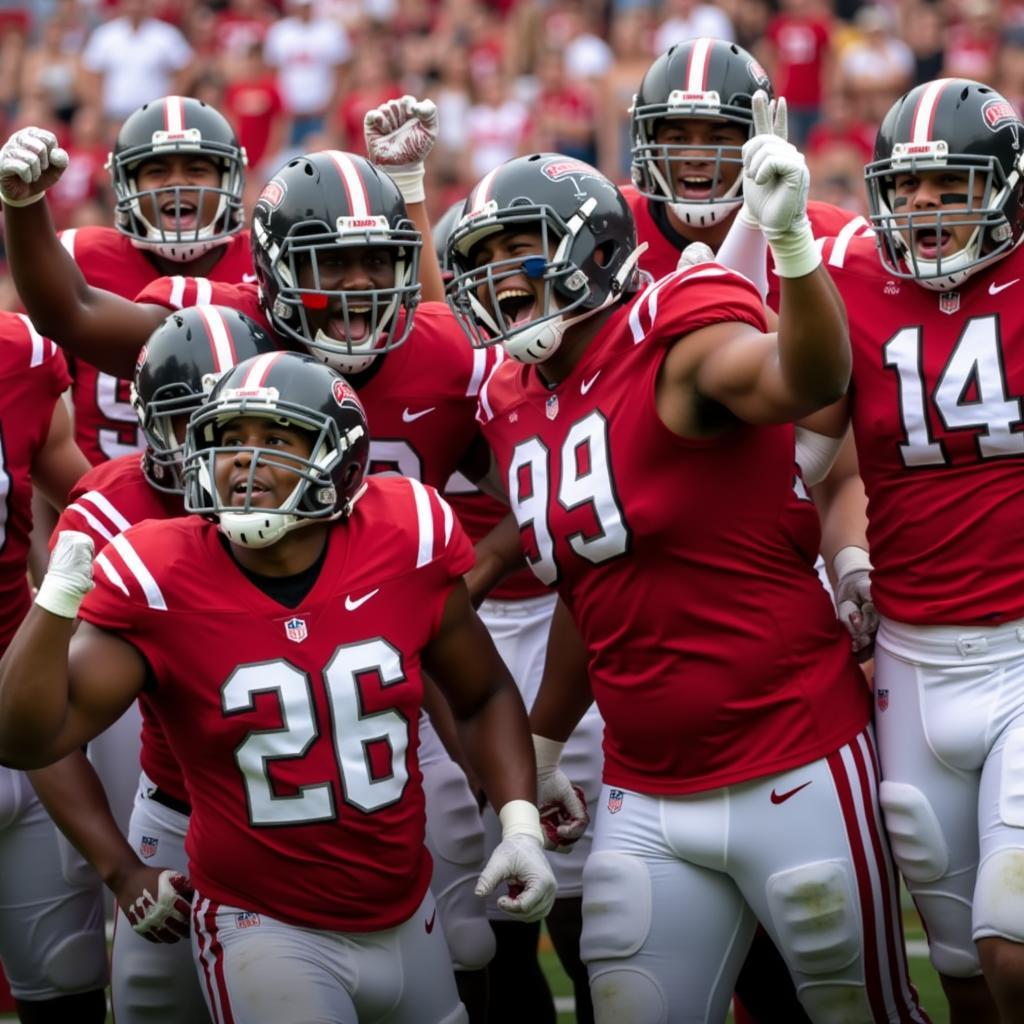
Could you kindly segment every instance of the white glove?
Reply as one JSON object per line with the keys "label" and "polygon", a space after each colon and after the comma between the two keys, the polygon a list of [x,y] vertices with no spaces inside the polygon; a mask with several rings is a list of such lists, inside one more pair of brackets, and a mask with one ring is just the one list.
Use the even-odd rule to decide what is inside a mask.
{"label": "white glove", "polygon": [[870,646],[879,624],[879,618],[871,597],[870,574],[872,567],[868,554],[864,549],[856,546],[849,546],[840,550],[832,560],[836,578],[836,600],[838,616],[851,635],[853,651],[858,652]]}
{"label": "white glove", "polygon": [[26,127],[15,132],[0,149],[0,199],[5,205],[19,207],[29,205],[41,199],[48,188],[55,184],[67,166],[69,158],[67,152],[59,146],[56,136],[50,131],[36,127]]}
{"label": "white glove", "polygon": [[686,269],[704,263],[715,261],[715,254],[709,246],[701,242],[692,242],[681,251],[677,264],[676,270]]}
{"label": "white glove", "polygon": [[423,182],[425,173],[424,161],[436,142],[438,131],[438,115],[435,102],[428,99],[419,101],[409,94],[397,100],[391,100],[367,112],[364,118],[364,139],[371,162],[386,172],[397,184],[406,203],[424,202],[425,197]]}
{"label": "white glove", "polygon": [[801,277],[811,272],[821,263],[820,253],[815,243],[807,215],[809,176],[803,155],[787,139],[787,113],[785,101],[782,97],[770,105],[764,90],[757,90],[752,99],[754,134],[743,146],[743,186],[744,206],[741,214],[746,222],[756,221],[769,242],[779,277]]}
{"label": "white glove", "polygon": [[564,744],[534,734],[533,739],[537,764],[538,807],[543,831],[545,848],[557,852],[568,853],[574,844],[585,832],[590,820],[583,791],[574,785],[558,765]]}
{"label": "white glove", "polygon": [[142,894],[125,913],[134,930],[147,939],[155,942],[172,943],[189,936],[192,889],[187,879],[179,873],[168,869],[160,872],[156,899],[146,888]]}
{"label": "white glove", "polygon": [[502,880],[508,882],[508,894],[498,898],[498,907],[517,919],[529,922],[539,920],[547,915],[556,897],[557,883],[543,850],[538,813],[535,806],[524,800],[513,800],[503,806],[499,814],[503,829],[503,838],[490,857],[481,874],[475,888],[475,894],[481,897],[488,896]]}
{"label": "white glove", "polygon": [[47,572],[37,592],[35,603],[55,615],[73,620],[85,595],[94,587],[92,572],[94,544],[89,535],[79,531],[68,530],[61,533],[51,554]]}

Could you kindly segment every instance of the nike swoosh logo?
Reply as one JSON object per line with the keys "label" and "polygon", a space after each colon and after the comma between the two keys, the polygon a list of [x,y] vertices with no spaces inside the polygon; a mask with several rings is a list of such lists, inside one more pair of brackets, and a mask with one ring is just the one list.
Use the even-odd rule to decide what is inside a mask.
{"label": "nike swoosh logo", "polygon": [[255,283],[257,280],[257,275],[255,274],[243,273],[242,278],[242,283]]}
{"label": "nike swoosh logo", "polygon": [[353,599],[350,594],[345,597],[345,606],[346,610],[353,611],[359,608],[379,592],[379,588],[377,588],[357,599]]}
{"label": "nike swoosh logo", "polygon": [[589,391],[600,375],[602,371],[598,370],[589,380],[585,380],[581,382],[580,391],[581,395],[586,395]]}
{"label": "nike swoosh logo", "polygon": [[427,934],[431,934],[433,930],[435,922],[436,916],[436,907],[429,919],[425,921],[425,930]]}
{"label": "nike swoosh logo", "polygon": [[808,781],[788,791],[778,794],[773,787],[770,797],[772,804],[781,804],[788,800],[804,788],[810,785],[812,780]]}
{"label": "nike swoosh logo", "polygon": [[432,412],[435,411],[436,407],[432,407],[412,413],[407,407],[403,410],[402,417],[403,421],[407,423],[411,423]]}
{"label": "nike swoosh logo", "polygon": [[990,283],[989,288],[989,294],[993,296],[997,294],[1019,282],[1019,278],[997,286],[995,282]]}

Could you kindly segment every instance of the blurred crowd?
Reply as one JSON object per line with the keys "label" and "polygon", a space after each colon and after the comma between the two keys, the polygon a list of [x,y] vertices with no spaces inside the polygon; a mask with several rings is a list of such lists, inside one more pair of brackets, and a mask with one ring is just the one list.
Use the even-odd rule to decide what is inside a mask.
{"label": "blurred crowd", "polygon": [[679,40],[702,35],[733,39],[756,55],[791,108],[791,137],[808,153],[815,197],[861,212],[865,204],[862,175],[879,119],[894,99],[913,85],[942,75],[986,80],[1020,107],[1024,100],[1024,0],[725,0],[712,4],[691,0],[104,0],[0,0],[0,133],[30,124],[52,128],[72,155],[71,166],[49,198],[60,227],[112,223],[112,199],[104,164],[118,126],[127,114],[152,98],[175,92],[200,97],[220,109],[236,127],[249,159],[249,204],[273,170],[294,153],[330,147],[363,152],[362,118],[369,108],[406,93],[435,99],[440,111],[440,138],[428,165],[428,197],[438,215],[487,171],[514,154],[540,149],[556,150],[590,161],[618,182],[629,180],[629,103],[651,59]]}

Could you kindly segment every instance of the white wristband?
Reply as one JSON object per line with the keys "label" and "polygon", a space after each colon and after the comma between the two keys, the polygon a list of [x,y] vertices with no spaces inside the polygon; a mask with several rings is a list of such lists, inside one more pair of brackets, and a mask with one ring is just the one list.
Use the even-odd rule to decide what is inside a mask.
{"label": "white wristband", "polygon": [[16,199],[9,197],[0,189],[0,200],[4,205],[16,208],[24,207],[32,204],[44,198],[45,194],[45,190],[34,194],[22,199]]}
{"label": "white wristband", "polygon": [[85,593],[70,590],[65,579],[47,574],[43,579],[38,589],[35,599],[35,604],[57,616],[72,619],[77,617],[79,607],[84,599]]}
{"label": "white wristband", "polygon": [[873,568],[868,552],[859,546],[851,545],[841,549],[833,558],[833,569],[837,580],[849,573],[860,570],[866,570],[870,572]]}
{"label": "white wristband", "polygon": [[813,272],[821,263],[821,251],[815,239],[809,222],[804,218],[800,226],[768,240],[774,261],[776,274],[783,278],[796,278],[805,276]]}
{"label": "white wristband", "polygon": [[534,734],[532,738],[534,748],[537,771],[554,770],[558,766],[565,743],[556,741]]}
{"label": "white wristband", "polygon": [[392,179],[398,187],[406,204],[421,203],[425,201],[425,190],[424,186],[425,170],[425,165],[421,162],[404,168],[390,168],[386,166],[381,167]]}
{"label": "white wristband", "polygon": [[499,817],[502,827],[502,839],[515,835],[525,835],[532,836],[543,846],[543,833],[541,829],[538,809],[534,804],[526,800],[511,800],[503,806],[499,812]]}

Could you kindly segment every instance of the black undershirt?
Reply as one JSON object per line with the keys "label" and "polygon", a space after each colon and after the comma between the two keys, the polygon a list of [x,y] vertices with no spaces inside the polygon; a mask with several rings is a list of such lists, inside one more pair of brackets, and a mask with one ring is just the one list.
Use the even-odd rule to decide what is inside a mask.
{"label": "black undershirt", "polygon": [[252,572],[240,563],[234,553],[226,537],[219,534],[218,538],[236,565],[247,579],[274,601],[288,608],[295,608],[301,603],[315,584],[323,567],[329,544],[325,542],[323,549],[314,563],[306,569],[297,574],[286,576],[269,576]]}

